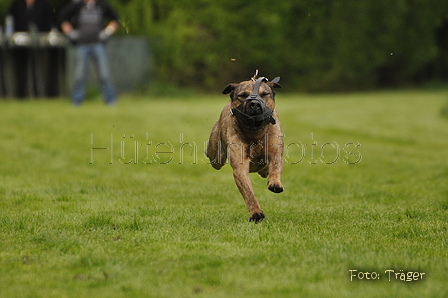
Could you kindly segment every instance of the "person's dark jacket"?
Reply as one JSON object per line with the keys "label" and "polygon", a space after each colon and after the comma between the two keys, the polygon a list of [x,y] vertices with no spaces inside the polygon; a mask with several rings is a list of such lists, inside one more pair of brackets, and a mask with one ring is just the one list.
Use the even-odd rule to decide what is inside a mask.
{"label": "person's dark jacket", "polygon": [[99,42],[98,36],[100,31],[108,24],[105,23],[113,20],[119,22],[119,15],[106,1],[102,0],[95,0],[95,6],[100,8],[101,14],[101,18],[102,24],[99,26],[90,26],[85,24],[81,24],[80,16],[81,8],[86,7],[86,3],[83,1],[72,2],[62,10],[59,16],[59,21],[62,25],[63,22],[68,22],[72,24],[73,28],[80,31],[80,37],[77,41],[72,40],[72,42],[81,44],[84,43]]}
{"label": "person's dark jacket", "polygon": [[28,9],[25,0],[15,0],[11,3],[8,14],[14,16],[14,31],[18,32],[23,31],[23,32],[30,31],[31,28],[30,25],[32,23],[36,25],[37,31],[42,32],[47,32],[51,30],[54,20],[53,11],[49,3],[45,0],[35,0],[32,8]]}

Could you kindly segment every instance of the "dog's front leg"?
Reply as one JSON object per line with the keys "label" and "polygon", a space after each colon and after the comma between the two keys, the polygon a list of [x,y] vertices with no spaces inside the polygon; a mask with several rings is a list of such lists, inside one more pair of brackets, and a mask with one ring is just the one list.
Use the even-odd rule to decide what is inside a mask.
{"label": "dog's front leg", "polygon": [[249,177],[249,170],[250,162],[248,158],[244,158],[243,160],[239,161],[231,160],[230,163],[233,169],[233,173],[235,182],[239,190],[245,201],[247,207],[250,213],[249,221],[254,221],[257,223],[265,218],[265,216],[262,211],[258,202],[254,195],[251,181]]}
{"label": "dog's front leg", "polygon": [[282,168],[282,161],[277,162],[279,163],[272,162],[269,166],[268,187],[269,190],[275,193],[278,193],[283,192],[284,189],[281,183],[280,176],[281,178]]}
{"label": "dog's front leg", "polygon": [[265,216],[262,211],[258,202],[254,195],[251,181],[248,174],[248,170],[243,169],[243,167],[234,168],[233,174],[235,182],[240,192],[244,199],[248,209],[250,213],[250,221],[254,221],[257,223],[265,218]]}
{"label": "dog's front leg", "polygon": [[275,142],[269,143],[268,158],[268,189],[275,193],[283,192],[284,189],[281,183],[281,176],[283,168],[283,141],[279,138],[278,144]]}

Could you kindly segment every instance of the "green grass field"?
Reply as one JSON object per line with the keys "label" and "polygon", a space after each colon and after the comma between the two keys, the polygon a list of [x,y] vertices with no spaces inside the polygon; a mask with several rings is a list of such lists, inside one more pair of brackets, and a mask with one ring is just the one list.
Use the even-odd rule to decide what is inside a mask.
{"label": "green grass field", "polygon": [[448,97],[448,91],[415,90],[331,95],[277,94],[277,106],[285,135],[285,166],[282,181],[286,191],[276,195],[267,189],[266,180],[251,174],[255,192],[267,218],[259,224],[250,223],[244,202],[235,186],[229,164],[219,171],[212,169],[203,153],[211,128],[229,97],[220,95],[183,98],[122,97],[115,109],[104,106],[99,98],[73,109],[66,100],[0,101],[0,297],[346,297],[448,297],[448,121],[438,116]]}

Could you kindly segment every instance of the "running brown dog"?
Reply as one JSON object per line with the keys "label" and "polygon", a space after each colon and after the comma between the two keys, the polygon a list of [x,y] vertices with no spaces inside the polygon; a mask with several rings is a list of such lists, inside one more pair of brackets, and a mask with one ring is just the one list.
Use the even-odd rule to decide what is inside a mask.
{"label": "running brown dog", "polygon": [[251,181],[248,173],[257,172],[264,178],[268,177],[268,189],[275,193],[279,193],[284,190],[280,178],[283,168],[283,142],[280,123],[275,107],[275,93],[273,88],[282,88],[278,83],[279,78],[269,81],[265,78],[253,78],[248,81],[244,81],[238,84],[229,84],[221,93],[230,95],[231,99],[221,113],[211,132],[206,153],[213,167],[218,170],[223,167],[228,159],[233,171],[235,182],[250,212],[249,220],[257,223],[266,218],[254,194]]}

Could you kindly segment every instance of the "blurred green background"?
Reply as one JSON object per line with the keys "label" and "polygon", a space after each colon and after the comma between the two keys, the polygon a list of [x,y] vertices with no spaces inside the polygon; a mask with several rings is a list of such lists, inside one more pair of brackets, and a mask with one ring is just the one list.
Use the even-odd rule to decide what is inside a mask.
{"label": "blurred green background", "polygon": [[[119,34],[145,36],[150,40],[155,66],[155,77],[158,83],[209,90],[222,87],[226,83],[249,78],[258,68],[262,76],[282,76],[282,81],[290,91],[342,91],[397,87],[419,86],[423,84],[440,84],[448,79],[448,2],[441,0],[358,0],[286,0],[282,1],[204,0],[108,0],[120,12],[122,27]],[[54,5],[55,13],[72,0],[48,0]],[[0,16],[3,21],[10,1],[0,1]]]}

